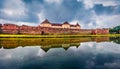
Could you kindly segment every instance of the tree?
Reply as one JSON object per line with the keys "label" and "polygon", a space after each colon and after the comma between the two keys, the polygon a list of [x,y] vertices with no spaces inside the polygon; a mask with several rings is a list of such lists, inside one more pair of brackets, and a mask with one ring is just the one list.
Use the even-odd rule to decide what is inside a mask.
{"label": "tree", "polygon": [[119,34],[120,32],[120,26],[117,26],[113,28],[110,28],[109,32],[113,34]]}

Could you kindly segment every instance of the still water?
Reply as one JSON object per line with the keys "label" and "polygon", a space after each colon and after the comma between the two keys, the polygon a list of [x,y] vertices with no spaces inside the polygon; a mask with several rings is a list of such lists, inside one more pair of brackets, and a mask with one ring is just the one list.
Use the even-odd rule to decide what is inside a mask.
{"label": "still water", "polygon": [[0,69],[120,69],[120,37],[82,37],[80,38],[0,38]]}

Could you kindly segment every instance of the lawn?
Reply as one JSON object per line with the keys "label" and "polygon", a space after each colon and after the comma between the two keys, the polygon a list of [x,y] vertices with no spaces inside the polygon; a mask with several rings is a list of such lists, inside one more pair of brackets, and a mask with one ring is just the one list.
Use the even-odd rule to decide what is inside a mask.
{"label": "lawn", "polygon": [[120,36],[120,34],[113,34],[99,35],[33,35],[19,34],[0,34],[0,38],[63,38],[76,37],[97,37],[108,36],[112,37],[116,36]]}

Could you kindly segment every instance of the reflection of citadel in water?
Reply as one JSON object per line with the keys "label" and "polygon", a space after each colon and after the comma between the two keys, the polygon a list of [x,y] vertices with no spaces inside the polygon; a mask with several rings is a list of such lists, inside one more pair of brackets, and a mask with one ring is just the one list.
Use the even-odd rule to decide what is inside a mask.
{"label": "reflection of citadel in water", "polygon": [[[67,49],[72,46],[76,46],[76,47],[80,46],[80,43],[85,42],[100,42],[111,41],[113,39],[117,39],[119,38],[115,38],[103,37],[83,37],[79,38],[1,38],[0,41],[0,47],[3,47],[5,49],[9,49],[16,48],[20,46],[24,47],[27,46],[41,46],[42,49],[46,51],[50,49],[51,48],[61,47],[65,49]],[[120,41],[120,38],[119,39]]]}

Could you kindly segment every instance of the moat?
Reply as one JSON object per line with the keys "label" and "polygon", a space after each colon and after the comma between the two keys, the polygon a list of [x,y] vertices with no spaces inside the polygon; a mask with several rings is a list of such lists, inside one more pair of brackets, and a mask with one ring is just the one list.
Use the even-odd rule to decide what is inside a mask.
{"label": "moat", "polygon": [[120,69],[120,37],[80,37],[78,38],[0,38],[0,69]]}

